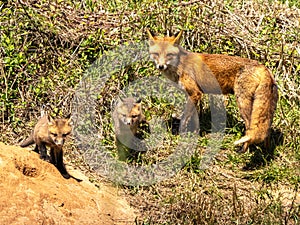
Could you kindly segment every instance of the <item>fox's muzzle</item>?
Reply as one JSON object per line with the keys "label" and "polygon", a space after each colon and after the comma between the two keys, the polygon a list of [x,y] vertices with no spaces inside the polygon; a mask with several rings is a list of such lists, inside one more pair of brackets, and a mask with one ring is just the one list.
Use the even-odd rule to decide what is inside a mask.
{"label": "fox's muzzle", "polygon": [[127,125],[131,125],[132,123],[132,122],[131,118],[124,118],[123,121],[124,124]]}
{"label": "fox's muzzle", "polygon": [[160,64],[158,64],[156,65],[157,69],[158,69],[162,71],[167,69],[167,65],[165,64],[160,65],[162,64]]}
{"label": "fox's muzzle", "polygon": [[62,147],[64,143],[64,140],[62,139],[60,140],[55,140],[55,143],[58,147]]}

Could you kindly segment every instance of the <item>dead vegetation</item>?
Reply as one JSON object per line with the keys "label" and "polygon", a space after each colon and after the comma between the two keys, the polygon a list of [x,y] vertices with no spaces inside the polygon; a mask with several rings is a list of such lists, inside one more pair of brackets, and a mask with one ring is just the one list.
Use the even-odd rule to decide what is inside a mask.
{"label": "dead vegetation", "polygon": [[[0,75],[0,122],[1,140],[11,144],[17,144],[28,135],[39,116],[41,106],[46,105],[53,116],[62,116],[71,111],[75,88],[87,68],[98,58],[106,52],[126,42],[144,40],[146,27],[158,33],[169,32],[173,33],[181,29],[185,30],[183,45],[191,51],[236,55],[258,60],[272,70],[279,85],[280,99],[274,122],[273,142],[277,147],[265,155],[258,146],[253,152],[242,155],[236,154],[232,146],[233,140],[243,132],[243,125],[238,115],[234,99],[230,96],[228,107],[228,126],[221,150],[212,166],[206,171],[199,170],[199,163],[209,130],[205,130],[199,139],[197,153],[183,169],[174,177],[148,187],[124,187],[131,204],[140,212],[136,224],[298,224],[300,219],[299,181],[300,137],[299,123],[300,119],[300,84],[299,73],[300,52],[299,43],[300,11],[295,0],[295,7],[279,1],[191,1],[187,2],[153,1],[144,0],[124,3],[119,1],[56,1],[52,2],[40,1],[0,1],[0,8],[0,58],[1,62]],[[157,75],[152,65],[146,62],[122,69],[108,82],[101,96],[97,110],[97,123],[101,128],[102,140],[109,150],[114,151],[114,133],[109,119],[113,100],[117,92],[134,80],[144,77]],[[170,115],[172,107],[163,112],[166,104],[160,100],[147,99],[144,103],[146,116],[151,114]],[[76,145],[72,143],[68,145],[66,159],[74,165],[89,173]],[[143,160],[153,162],[156,156],[162,158],[170,153],[172,145],[166,142],[159,150],[149,152]],[[90,173],[91,180],[99,180],[98,174]]]}

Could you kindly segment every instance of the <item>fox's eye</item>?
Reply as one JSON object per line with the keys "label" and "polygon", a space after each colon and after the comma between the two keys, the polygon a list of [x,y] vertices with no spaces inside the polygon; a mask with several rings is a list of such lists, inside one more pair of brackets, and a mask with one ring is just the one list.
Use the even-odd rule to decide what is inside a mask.
{"label": "fox's eye", "polygon": [[61,135],[63,136],[61,137],[65,137],[64,138],[70,134],[71,133],[65,133]]}
{"label": "fox's eye", "polygon": [[139,116],[137,115],[132,115],[132,118],[137,118]]}
{"label": "fox's eye", "polygon": [[157,53],[151,53],[151,56],[154,57],[158,57],[160,55]]}
{"label": "fox's eye", "polygon": [[52,136],[57,137],[57,134],[55,133],[51,133],[51,135],[54,135]]}
{"label": "fox's eye", "polygon": [[168,53],[167,56],[168,58],[172,58],[176,55],[172,53]]}

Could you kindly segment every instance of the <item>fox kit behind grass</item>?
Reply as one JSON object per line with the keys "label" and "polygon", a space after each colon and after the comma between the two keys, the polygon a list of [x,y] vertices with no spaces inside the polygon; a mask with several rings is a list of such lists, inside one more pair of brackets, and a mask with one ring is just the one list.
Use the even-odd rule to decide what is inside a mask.
{"label": "fox kit behind grass", "polygon": [[235,94],[239,110],[244,121],[245,121],[246,133],[244,137],[234,143],[235,145],[244,144],[239,152],[245,152],[248,148],[250,144],[259,143],[264,141],[266,148],[269,148],[269,141],[270,129],[278,98],[277,85],[271,73],[265,66],[258,63],[257,61],[239,57],[217,54],[202,54],[189,52],[179,45],[183,31],[177,35],[170,37],[167,36],[163,37],[154,36],[148,29],[149,43],[149,51],[151,59],[155,62],[157,69],[161,70],[165,76],[175,82],[177,82],[188,92],[190,104],[188,103],[187,108],[191,108],[191,104],[196,104],[201,98],[202,94],[210,93],[215,94]]}
{"label": "fox kit behind grass", "polygon": [[131,150],[136,148],[134,141],[137,135],[138,129],[141,123],[145,122],[145,117],[142,112],[141,100],[137,100],[137,101],[133,98],[127,98],[123,99],[117,104],[113,113],[113,119],[115,128],[116,142],[118,150],[118,155],[120,160],[126,160],[131,154]]}
{"label": "fox kit behind grass", "polygon": [[[34,151],[40,154],[40,158],[46,161],[49,161],[55,165],[60,172],[64,178],[68,179],[71,177],[65,168],[63,161],[63,151],[62,147],[68,135],[71,133],[72,127],[71,128],[72,123],[70,117],[63,119],[54,119],[47,115],[43,115],[36,124],[32,133],[29,137],[20,144],[21,147],[26,147],[33,144],[36,144]],[[47,146],[50,147],[50,159],[47,153]]]}

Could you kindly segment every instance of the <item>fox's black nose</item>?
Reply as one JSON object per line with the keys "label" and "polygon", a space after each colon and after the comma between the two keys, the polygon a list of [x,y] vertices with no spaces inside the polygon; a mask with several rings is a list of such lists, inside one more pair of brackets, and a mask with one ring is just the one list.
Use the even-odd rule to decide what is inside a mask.
{"label": "fox's black nose", "polygon": [[165,68],[165,66],[164,65],[160,65],[158,66],[159,70],[164,70]]}

